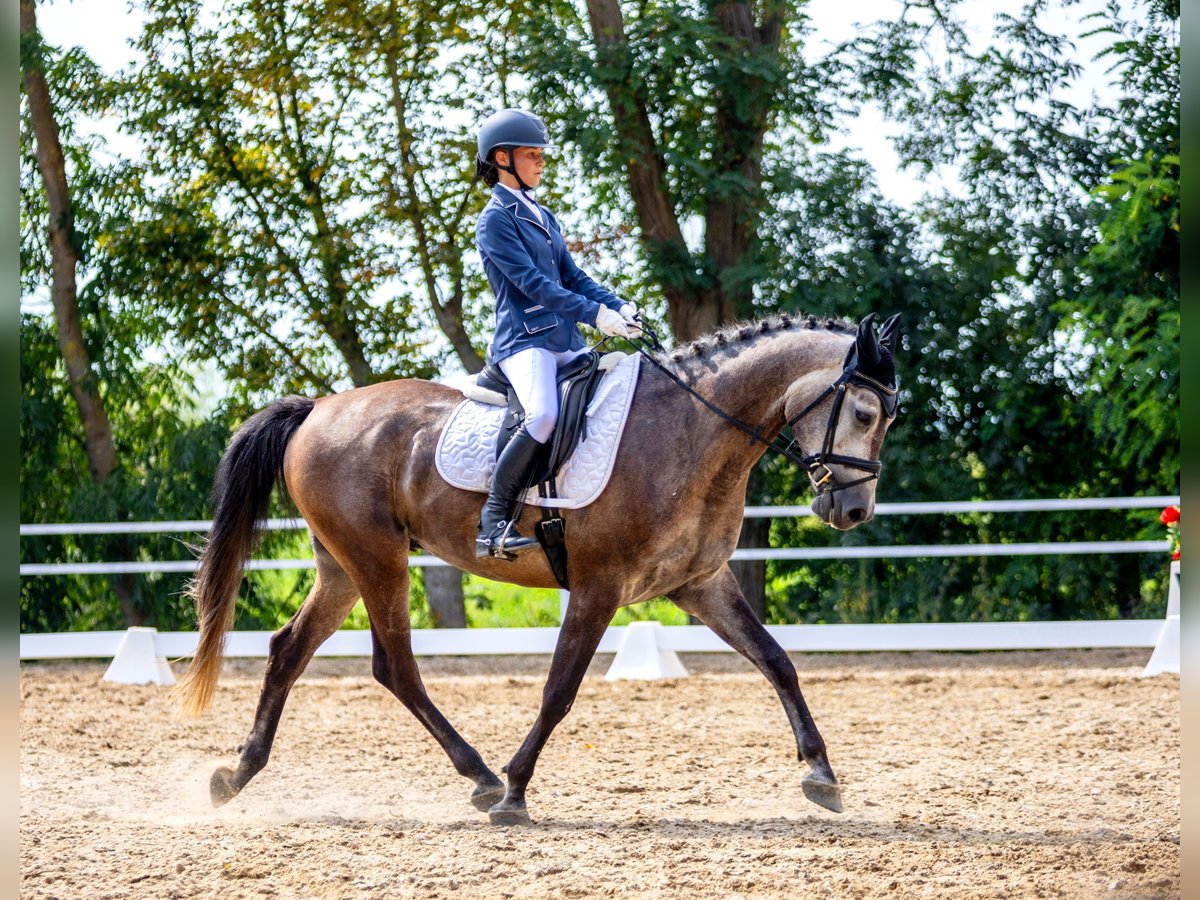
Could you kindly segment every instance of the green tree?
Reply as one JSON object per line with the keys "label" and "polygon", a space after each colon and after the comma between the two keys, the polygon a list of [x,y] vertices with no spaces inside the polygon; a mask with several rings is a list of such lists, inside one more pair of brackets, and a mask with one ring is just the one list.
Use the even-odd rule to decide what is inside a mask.
{"label": "green tree", "polygon": [[[1108,55],[1117,66],[1118,100],[1081,109],[1061,100],[1056,91],[1078,73],[1066,36],[1043,31],[1037,24],[1048,3],[1034,2],[1018,16],[997,16],[999,39],[973,54],[950,4],[911,3],[904,19],[877,25],[842,53],[856,74],[860,101],[878,101],[904,129],[896,145],[904,162],[918,174],[955,163],[968,190],[963,197],[929,194],[911,217],[871,198],[868,181],[845,167],[810,182],[805,194],[823,215],[818,223],[801,214],[780,226],[796,292],[811,304],[829,298],[840,310],[857,301],[905,312],[902,414],[885,449],[887,499],[1006,498],[1175,492],[1179,485],[1169,449],[1177,444],[1177,318],[1171,319],[1171,283],[1178,278],[1178,250],[1171,247],[1174,195],[1162,168],[1110,183],[1111,159],[1138,158],[1149,144],[1167,161],[1177,138],[1177,7],[1146,2],[1135,26],[1115,6],[1076,27],[1138,37],[1114,41]],[[1162,561],[1112,554],[1104,557],[1018,557],[917,562],[890,560],[777,571],[778,579],[806,585],[779,596],[778,614],[830,620],[1123,616],[1161,612]],[[1037,515],[938,520],[931,517],[879,520],[869,530],[872,543],[924,543],[1121,538],[1155,529],[1153,519],[1142,514]],[[778,538],[820,543],[830,536],[782,522]],[[1108,339],[1116,322],[1135,341],[1118,369],[1112,363],[1120,342]],[[1088,370],[1095,385],[1114,375],[1131,393],[1115,398],[1088,387]],[[951,54],[934,65],[922,42],[941,38]],[[1136,452],[1151,463],[1141,468],[1127,464]],[[1122,446],[1118,433],[1140,441]]]}
{"label": "green tree", "polygon": [[[116,268],[113,288],[161,318],[195,359],[217,359],[246,408],[283,391],[328,393],[340,386],[400,377],[433,377],[443,362],[431,329],[443,332],[458,363],[471,372],[483,366],[472,332],[482,331],[484,279],[465,260],[478,210],[486,198],[471,185],[473,148],[454,114],[477,112],[488,81],[487,21],[462,4],[334,3],[247,0],[207,17],[200,3],[152,0],[146,29],[138,43],[148,60],[128,75],[116,95],[128,123],[152,151],[131,181],[143,189],[140,214],[105,237]],[[462,582],[440,569],[432,580],[430,597],[440,621],[459,625],[463,618]],[[452,88],[448,79],[447,54],[460,74],[476,68],[479,86]]]}
{"label": "green tree", "polygon": [[147,25],[137,44],[146,60],[117,86],[126,125],[144,140],[147,152],[135,182],[143,191],[143,212],[106,237],[121,265],[114,287],[130,298],[141,297],[173,326],[188,351],[201,358],[222,359],[229,377],[259,395],[294,390],[330,392],[337,384],[365,385],[385,377],[431,374],[431,362],[402,341],[412,332],[396,326],[414,313],[405,295],[379,298],[376,292],[395,274],[371,210],[359,200],[365,188],[364,173],[353,165],[354,119],[360,112],[365,87],[342,54],[320,52],[313,5],[251,2],[223,7],[212,25],[199,3],[156,0],[147,4]]}
{"label": "green tree", "polygon": [[1179,4],[1173,0],[1146,2],[1144,17],[1123,20],[1114,6],[1094,17],[1095,33],[1111,40],[1103,55],[1119,78],[1123,96],[1103,115],[1119,136],[1106,178],[1092,188],[1103,210],[1097,238],[1083,262],[1084,284],[1078,296],[1060,305],[1067,317],[1066,330],[1092,351],[1087,355],[1087,393],[1097,437],[1109,447],[1115,462],[1137,472],[1148,482],[1173,493],[1179,489],[1180,220],[1179,215]]}
{"label": "green tree", "polygon": [[[666,320],[674,339],[686,339],[729,319],[779,309],[859,318],[867,311],[904,313],[901,414],[885,447],[880,499],[1012,498],[1178,491],[1178,4],[1143,0],[1128,11],[1113,5],[1062,35],[1042,26],[1051,0],[997,18],[997,39],[977,50],[966,38],[954,2],[922,0],[829,54],[812,46],[802,3],[492,4],[243,1],[210,14],[191,0],[151,0],[140,46],[148,62],[107,85],[79,55],[50,56],[51,92],[121,121],[148,146],[145,159],[107,162],[64,121],[64,150],[74,195],[81,331],[107,408],[121,465],[109,494],[132,515],[197,517],[215,446],[248,411],[280,391],[323,392],[384,378],[432,374],[445,364],[477,369],[491,303],[472,248],[474,219],[487,194],[471,183],[474,123],[498,106],[527,105],[548,117],[564,148],[546,185],[587,268]],[[1154,614],[1159,561],[1125,555],[771,564],[767,615],[787,621],[927,620]],[[23,338],[23,483],[73,485],[61,501],[29,489],[25,521],[109,515],[78,478],[84,456],[67,433],[84,434],[46,317],[29,316]],[[887,518],[844,536],[804,521],[757,522],[782,544],[997,542],[1158,534],[1153,516],[1044,515]],[[895,147],[915,179],[954,166],[964,190],[929,193],[913,210],[885,201],[861,158],[829,150],[828,135],[869,102],[903,126]],[[49,285],[45,190],[28,149],[22,167],[22,260],[26,295]],[[1106,36],[1116,100],[1073,106],[1058,91],[1080,73],[1070,39],[1080,32]],[[791,502],[803,494],[804,475],[774,459],[761,467],[749,499]],[[191,402],[186,371],[215,361],[230,397],[211,417]],[[293,575],[251,581],[255,622],[274,623]],[[96,548],[81,541],[30,541],[36,558],[87,558]],[[51,583],[30,584],[31,611],[54,618]],[[173,616],[165,580],[144,597],[161,622]],[[163,554],[140,540],[113,558]],[[80,600],[75,616],[98,621],[98,601]],[[741,572],[751,598],[760,566]],[[71,597],[98,597],[78,579]],[[743,540],[766,544],[751,525]]]}
{"label": "green tree", "polygon": [[[636,212],[637,235],[653,293],[665,300],[670,327],[676,339],[689,340],[735,318],[754,315],[765,276],[763,215],[783,198],[773,185],[789,162],[770,153],[771,143],[792,130],[815,136],[829,126],[833,109],[830,94],[804,88],[832,74],[824,65],[806,65],[801,49],[807,26],[795,3],[763,2],[677,4],[667,3],[620,4],[614,0],[588,0],[586,22],[572,4],[561,3],[530,9],[515,4],[511,26],[521,38],[520,65],[532,82],[529,94],[583,161],[582,168],[601,206]],[[699,238],[689,243],[684,231],[701,225]]]}
{"label": "green tree", "polygon": [[[102,362],[106,402],[110,414],[120,466],[102,483],[94,483],[82,465],[80,415],[66,388],[65,365],[57,353],[54,328],[43,315],[23,314],[21,332],[21,522],[100,522],[198,518],[220,454],[230,434],[228,414],[200,417],[190,402],[187,380],[170,366],[141,364],[127,369],[119,358],[129,334],[118,315],[107,314]],[[20,602],[22,630],[31,632],[112,629],[135,623],[177,629],[192,621],[193,614],[183,596],[183,574],[110,576],[60,575],[22,578]],[[69,535],[22,538],[22,561],[63,563],[192,559],[186,540],[195,540],[192,535]],[[121,603],[113,604],[114,591]]]}
{"label": "green tree", "polygon": [[1099,440],[1106,442],[1115,461],[1139,473],[1145,481],[1175,492],[1179,483],[1179,351],[1180,347],[1179,216],[1179,158],[1168,154],[1156,159],[1152,150],[1146,156],[1114,172],[1111,182],[1096,191],[1110,206],[1100,225],[1100,238],[1083,261],[1088,283],[1076,303],[1064,305],[1086,346],[1094,348],[1089,360],[1089,399],[1094,412],[1094,427]]}
{"label": "green tree", "polygon": [[[20,7],[22,94],[21,151],[26,163],[22,191],[22,233],[22,285],[48,286],[55,317],[57,344],[78,418],[75,433],[81,436],[92,485],[108,495],[119,461],[108,413],[83,329],[77,283],[80,252],[73,202],[58,122],[59,116],[49,82],[63,80],[68,67],[79,66],[84,80],[95,74],[84,59],[55,61],[41,39],[32,0],[22,0]],[[129,579],[117,578],[112,582],[127,624],[139,624],[142,616],[133,601]],[[40,178],[40,192],[32,182],[30,161],[35,159]],[[45,227],[44,241],[36,231]]]}
{"label": "green tree", "polygon": [[[102,141],[77,130],[76,119],[109,115],[110,88],[94,64],[79,49],[64,53],[42,43],[29,16],[22,71],[24,84],[31,85],[21,109],[21,281],[23,297],[35,298],[21,317],[21,521],[34,523],[180,519],[200,519],[215,467],[235,420],[228,407],[202,412],[189,370],[172,350],[175,342],[167,317],[150,315],[118,290],[129,262],[113,252],[121,246],[109,239],[140,212],[137,168],[111,157]],[[194,618],[182,596],[184,574],[31,577],[21,580],[21,628],[26,631],[114,628],[135,623],[180,628]],[[22,539],[22,560],[38,562],[181,560],[193,558],[183,535],[69,535]],[[247,620],[265,628],[279,625],[271,589],[252,581]],[[46,123],[36,121],[51,98],[55,141],[42,140]],[[96,442],[96,429],[85,427],[101,403],[105,441]],[[41,312],[35,299],[45,292],[52,298],[53,318]],[[272,534],[266,540],[268,553],[294,539]],[[45,151],[58,145],[58,153],[46,167]],[[80,391],[90,392],[90,402],[79,403]],[[83,360],[83,378],[74,372]]]}

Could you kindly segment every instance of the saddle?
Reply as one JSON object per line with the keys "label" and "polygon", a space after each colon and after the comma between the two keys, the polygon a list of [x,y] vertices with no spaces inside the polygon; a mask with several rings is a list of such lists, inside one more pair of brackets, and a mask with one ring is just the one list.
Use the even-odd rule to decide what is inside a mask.
{"label": "saddle", "polygon": [[[529,486],[537,485],[539,496],[546,498],[557,498],[556,476],[582,439],[586,440],[587,419],[586,412],[603,376],[599,353],[590,350],[559,369],[556,378],[559,401],[559,413],[554,432],[540,453]],[[565,542],[565,523],[559,509],[549,506],[542,508],[543,519],[535,525],[535,534],[547,557],[555,577],[563,588],[569,589],[567,573],[568,560]],[[488,363],[475,379],[479,388],[507,397],[506,409],[497,443],[496,456],[500,454],[524,419],[525,412],[510,382],[497,365]]]}
{"label": "saddle", "polygon": [[[543,450],[530,485],[542,484],[554,478],[582,440],[586,440],[587,419],[585,414],[601,380],[600,354],[590,350],[558,370],[556,381],[559,400],[559,413],[554,432]],[[497,458],[511,439],[514,432],[524,419],[525,412],[511,384],[497,365],[488,363],[475,379],[479,387],[507,397],[507,405],[496,449]]]}

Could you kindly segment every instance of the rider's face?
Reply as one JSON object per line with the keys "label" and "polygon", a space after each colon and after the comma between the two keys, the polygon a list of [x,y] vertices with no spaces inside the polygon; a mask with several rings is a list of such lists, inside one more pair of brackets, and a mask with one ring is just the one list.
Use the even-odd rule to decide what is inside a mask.
{"label": "rider's face", "polygon": [[[537,187],[541,180],[545,164],[545,156],[542,148],[519,147],[512,151],[512,158],[517,172],[524,184],[532,188]],[[507,162],[508,151],[498,150],[496,156],[497,162],[503,165]],[[512,186],[516,187],[517,183],[508,172],[502,169],[500,173],[502,182],[508,183],[508,179],[512,179]]]}

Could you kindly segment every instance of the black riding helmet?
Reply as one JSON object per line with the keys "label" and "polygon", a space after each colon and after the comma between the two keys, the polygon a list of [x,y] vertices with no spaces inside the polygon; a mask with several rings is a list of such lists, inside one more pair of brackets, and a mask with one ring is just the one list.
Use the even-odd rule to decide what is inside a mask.
{"label": "black riding helmet", "polygon": [[[547,125],[538,117],[521,109],[503,109],[489,116],[480,127],[477,139],[477,161],[476,176],[494,185],[495,179],[488,179],[488,174],[501,167],[492,159],[493,152],[498,149],[512,150],[518,147],[535,147],[542,148],[551,146]],[[529,186],[524,183],[518,174],[510,153],[509,164],[503,168],[515,177],[522,190],[528,190]]]}

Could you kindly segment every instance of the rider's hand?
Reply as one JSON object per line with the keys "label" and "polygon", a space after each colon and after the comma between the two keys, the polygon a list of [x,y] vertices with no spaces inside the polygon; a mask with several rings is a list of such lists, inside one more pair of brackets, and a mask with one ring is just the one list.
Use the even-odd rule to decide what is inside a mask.
{"label": "rider's hand", "polygon": [[634,332],[636,337],[642,336],[644,330],[642,326],[640,312],[634,304],[626,301],[619,309],[619,313],[625,321],[630,330]]}
{"label": "rider's hand", "polygon": [[606,335],[622,337],[628,339],[641,336],[642,331],[637,326],[626,322],[622,315],[609,307],[601,304],[596,317],[596,327]]}

